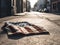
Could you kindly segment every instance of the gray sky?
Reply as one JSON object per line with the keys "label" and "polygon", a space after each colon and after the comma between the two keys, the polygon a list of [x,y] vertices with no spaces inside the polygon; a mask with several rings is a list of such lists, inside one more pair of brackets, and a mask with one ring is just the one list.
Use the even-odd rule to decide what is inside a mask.
{"label": "gray sky", "polygon": [[35,7],[34,6],[34,4],[39,0],[29,0],[31,5],[31,8]]}

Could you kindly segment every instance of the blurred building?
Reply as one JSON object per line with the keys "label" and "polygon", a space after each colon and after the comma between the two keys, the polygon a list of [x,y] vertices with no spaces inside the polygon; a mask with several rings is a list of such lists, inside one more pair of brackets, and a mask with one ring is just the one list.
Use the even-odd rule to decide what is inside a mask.
{"label": "blurred building", "polygon": [[60,0],[51,0],[51,6],[52,12],[56,13],[60,13]]}
{"label": "blurred building", "polygon": [[[12,4],[11,4],[13,8],[12,10],[14,11],[14,14],[18,13],[22,13],[28,11],[28,9],[30,6],[30,2],[27,0],[12,0]],[[29,10],[30,10],[30,9],[29,8]]]}
{"label": "blurred building", "polygon": [[51,12],[51,0],[46,0],[46,7],[48,12]]}
{"label": "blurred building", "polygon": [[11,15],[11,0],[0,0],[0,4],[1,2],[0,7],[0,17],[9,16]]}
{"label": "blurred building", "polygon": [[30,2],[27,0],[23,0],[23,12],[27,12],[25,11],[30,12],[30,7],[31,9]]}
{"label": "blurred building", "polygon": [[12,9],[11,7],[11,12],[13,15],[17,13],[22,13],[23,11],[23,0],[11,0],[11,5]]}
{"label": "blurred building", "polygon": [[45,8],[46,2],[48,0],[38,0],[34,6],[34,9],[33,10],[37,11],[41,9],[46,8],[46,6]]}
{"label": "blurred building", "polygon": [[0,0],[1,5],[0,3],[0,10],[1,8],[0,13],[0,17],[2,17],[14,15],[17,13],[22,13],[26,11],[27,9],[27,7],[28,3],[27,5],[27,0]]}
{"label": "blurred building", "polygon": [[29,12],[30,12],[31,8],[31,4],[30,6],[31,3],[27,0],[26,3],[27,1],[26,6],[26,11]]}
{"label": "blurred building", "polygon": [[27,11],[26,10],[26,7],[27,1],[25,0],[23,0],[23,12]]}

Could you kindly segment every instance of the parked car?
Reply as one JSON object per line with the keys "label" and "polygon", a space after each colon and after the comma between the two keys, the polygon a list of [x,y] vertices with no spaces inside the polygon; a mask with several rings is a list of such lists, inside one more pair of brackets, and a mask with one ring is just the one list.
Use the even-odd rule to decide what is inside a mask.
{"label": "parked car", "polygon": [[39,9],[39,12],[45,12],[49,11],[45,8],[43,9]]}

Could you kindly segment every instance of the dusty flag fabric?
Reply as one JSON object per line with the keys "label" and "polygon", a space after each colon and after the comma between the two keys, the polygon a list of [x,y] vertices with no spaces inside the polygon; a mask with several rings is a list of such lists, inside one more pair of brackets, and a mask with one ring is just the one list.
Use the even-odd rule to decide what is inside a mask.
{"label": "dusty flag fabric", "polygon": [[44,33],[48,33],[45,29],[39,26],[26,22],[16,22],[18,23],[14,22],[16,23],[12,22],[6,22],[4,26],[2,27],[5,28],[8,34],[9,35],[18,33],[26,35],[29,34],[39,34]]}

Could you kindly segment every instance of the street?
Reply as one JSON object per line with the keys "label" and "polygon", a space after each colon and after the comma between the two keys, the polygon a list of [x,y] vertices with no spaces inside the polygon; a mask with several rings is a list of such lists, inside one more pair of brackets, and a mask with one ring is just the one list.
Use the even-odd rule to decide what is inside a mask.
{"label": "street", "polygon": [[[3,18],[0,19],[0,45],[60,45],[60,15],[47,13],[33,12],[26,12],[22,14],[17,14],[14,16],[7,17]],[[5,34],[1,28],[4,24],[6,21],[15,22],[22,22],[23,21],[31,23],[42,27],[48,31],[50,33],[47,35],[40,35],[42,34],[38,35],[28,36],[22,37],[18,39],[9,39],[6,33]]]}

